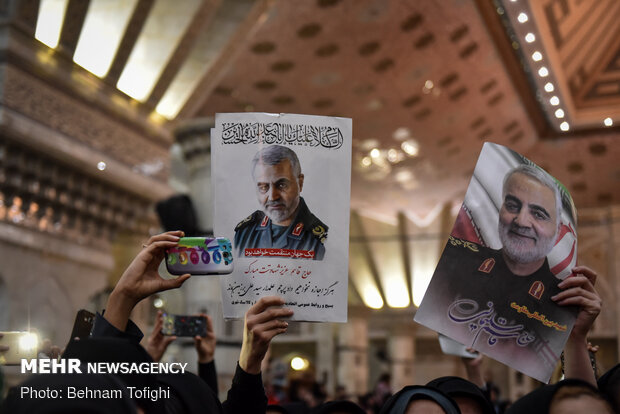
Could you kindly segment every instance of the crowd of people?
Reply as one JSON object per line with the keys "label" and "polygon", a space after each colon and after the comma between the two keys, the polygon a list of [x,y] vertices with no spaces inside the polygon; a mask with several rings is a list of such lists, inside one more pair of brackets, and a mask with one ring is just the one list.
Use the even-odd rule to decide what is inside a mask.
{"label": "crowd of people", "polygon": [[[468,379],[450,376],[437,378],[424,385],[410,385],[392,394],[388,377],[381,378],[374,393],[360,398],[351,398],[341,389],[336,399],[328,400],[327,393],[312,379],[288,384],[287,391],[273,383],[264,388],[261,368],[272,338],[287,331],[287,321],[293,314],[280,297],[263,297],[250,308],[245,315],[243,339],[236,370],[224,402],[219,401],[217,377],[214,357],[216,341],[210,316],[202,315],[207,321],[207,335],[194,337],[198,361],[198,372],[143,374],[129,373],[35,374],[10,390],[0,409],[1,413],[11,414],[28,413],[223,413],[231,414],[274,413],[375,413],[398,414],[435,413],[491,414],[499,412],[499,405],[492,403],[494,387],[484,382],[474,362],[467,366]],[[145,348],[140,345],[144,333],[130,320],[130,313],[140,301],[156,293],[181,287],[191,276],[186,274],[173,279],[163,279],[157,270],[167,249],[175,247],[184,233],[177,231],[163,233],[152,237],[124,272],[109,297],[105,311],[97,315],[91,335],[88,339],[70,341],[61,357],[78,359],[84,364],[102,362],[150,363],[159,361],[173,338],[161,334],[162,317],[158,314],[153,332],[149,335]],[[585,267],[576,267],[572,276],[561,284],[562,291],[556,301],[578,306],[577,320],[564,350],[565,380],[539,388],[516,401],[507,409],[506,413],[567,413],[571,412],[620,413],[620,369],[618,364],[598,379],[592,367],[586,337],[601,309],[601,301],[595,289],[596,273]],[[106,397],[106,393],[91,392],[92,398],[61,398],[69,387],[82,390],[118,391],[115,398]],[[27,390],[46,390],[46,396],[33,395]]]}

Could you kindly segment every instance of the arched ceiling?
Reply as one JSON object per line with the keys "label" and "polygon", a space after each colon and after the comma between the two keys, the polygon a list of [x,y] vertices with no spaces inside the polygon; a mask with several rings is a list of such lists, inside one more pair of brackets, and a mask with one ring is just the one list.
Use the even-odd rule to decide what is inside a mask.
{"label": "arched ceiling", "polygon": [[[566,184],[579,208],[620,204],[620,4],[614,0],[591,1],[560,0],[10,0],[8,14],[16,14],[20,36],[46,43],[32,48],[38,67],[30,70],[39,77],[58,76],[88,103],[103,95],[109,110],[146,132],[145,137],[168,146],[172,130],[195,119],[219,112],[284,112],[349,117],[353,119],[353,146],[351,246],[352,300],[372,301],[373,294],[392,307],[405,299],[387,294],[405,286],[408,299],[416,297],[416,285],[429,278],[441,247],[441,235],[450,230],[452,207],[461,203],[484,140],[506,145],[530,158]],[[7,56],[18,61],[29,57],[19,47],[9,45]]]}
{"label": "arched ceiling", "polygon": [[[419,224],[431,219],[445,203],[460,203],[483,141],[502,143],[530,157],[564,182],[573,193],[578,206],[587,207],[620,202],[618,126],[605,127],[604,121],[620,124],[620,6],[616,1],[584,2],[561,0],[444,1],[328,0],[297,1],[257,0],[195,0],[67,1],[58,13],[62,17],[57,48],[106,82],[133,97],[143,111],[163,114],[170,128],[194,117],[212,116],[215,112],[248,111],[301,113],[352,117],[354,126],[352,208],[373,217],[394,223],[400,211]],[[39,7],[38,16],[52,16],[51,0],[25,1]],[[89,63],[87,57],[107,54],[107,62]],[[95,48],[99,53],[75,53]],[[538,74],[544,65],[546,76]]]}

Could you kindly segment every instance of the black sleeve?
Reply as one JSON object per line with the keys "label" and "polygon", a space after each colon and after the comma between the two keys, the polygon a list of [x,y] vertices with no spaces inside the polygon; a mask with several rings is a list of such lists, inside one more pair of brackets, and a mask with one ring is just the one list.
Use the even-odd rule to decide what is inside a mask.
{"label": "black sleeve", "polygon": [[96,338],[99,337],[108,337],[129,339],[131,341],[139,344],[144,335],[134,322],[129,320],[125,331],[119,330],[107,321],[102,314],[97,313],[96,316],[91,336]]}
{"label": "black sleeve", "polygon": [[208,363],[198,363],[198,372],[199,376],[213,391],[217,396],[218,390],[217,373],[215,365],[215,361],[212,361]]}
{"label": "black sleeve", "polygon": [[223,403],[224,413],[229,414],[236,414],[240,413],[249,414],[265,414],[267,405],[267,399],[262,382],[262,377],[260,373],[255,375],[247,373],[237,364],[236,371],[232,383],[227,395],[227,400]]}

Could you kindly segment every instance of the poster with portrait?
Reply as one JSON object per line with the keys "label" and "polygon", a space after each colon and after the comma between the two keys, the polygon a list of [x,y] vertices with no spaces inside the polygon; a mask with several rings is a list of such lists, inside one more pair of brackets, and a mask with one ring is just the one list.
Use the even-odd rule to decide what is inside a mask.
{"label": "poster with portrait", "polygon": [[224,317],[228,319],[242,319],[248,308],[263,296],[280,296],[294,312],[293,320],[343,322],[347,320],[348,270],[348,250],[352,133],[351,119],[346,118],[285,114],[251,113],[217,114],[211,136],[213,194],[214,198],[214,231],[217,236],[229,238],[233,244],[234,272],[220,277]]}
{"label": "poster with portrait", "polygon": [[415,321],[543,382],[548,382],[575,321],[576,308],[558,305],[550,298],[561,291],[557,284],[570,274],[577,261],[576,211],[571,196],[563,185],[542,169],[523,156],[501,145],[485,142],[477,163],[458,216],[422,302],[414,317]]}

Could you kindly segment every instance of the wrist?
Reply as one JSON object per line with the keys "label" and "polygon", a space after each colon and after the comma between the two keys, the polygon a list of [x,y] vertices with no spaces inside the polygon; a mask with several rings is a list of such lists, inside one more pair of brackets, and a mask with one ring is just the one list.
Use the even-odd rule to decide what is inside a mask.
{"label": "wrist", "polygon": [[261,363],[256,361],[257,359],[246,353],[242,350],[239,361],[239,365],[246,373],[253,374],[259,374],[261,371]]}
{"label": "wrist", "polygon": [[199,354],[198,362],[202,364],[211,362],[214,360],[214,356],[213,355],[201,356]]}
{"label": "wrist", "polygon": [[570,334],[568,340],[569,342],[576,343],[582,343],[587,346],[587,334],[579,332],[577,332],[573,330]]}

